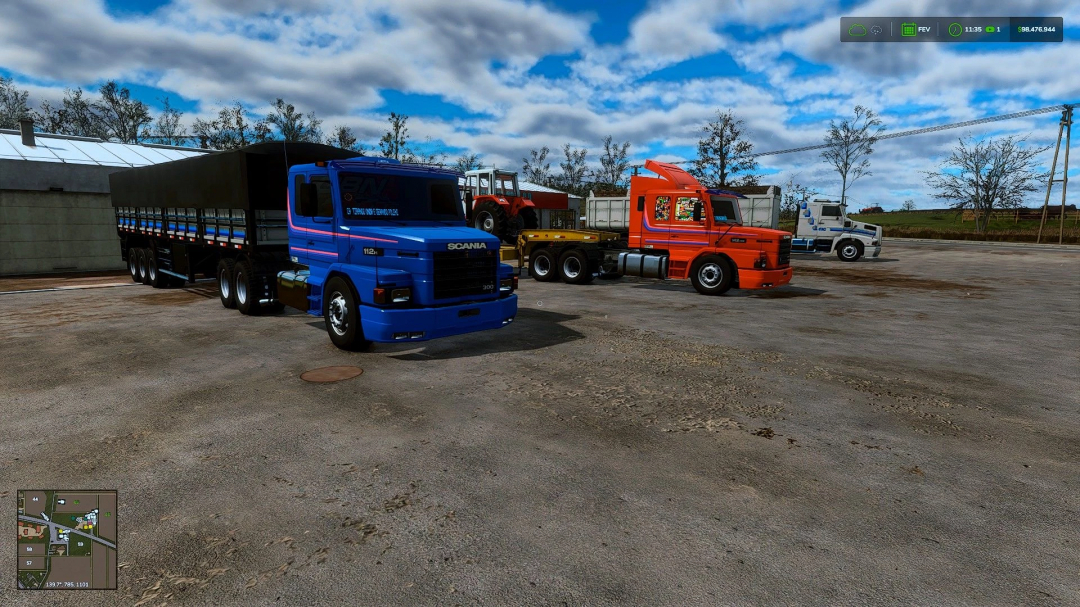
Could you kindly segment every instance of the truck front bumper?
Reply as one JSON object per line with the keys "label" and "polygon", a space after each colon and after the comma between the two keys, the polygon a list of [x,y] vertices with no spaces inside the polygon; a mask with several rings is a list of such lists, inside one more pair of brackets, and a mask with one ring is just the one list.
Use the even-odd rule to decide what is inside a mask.
{"label": "truck front bumper", "polygon": [[360,305],[361,323],[365,338],[374,342],[387,343],[423,341],[483,330],[500,328],[511,323],[517,313],[517,295],[512,295],[496,300],[442,307],[403,309],[382,308]]}
{"label": "truck front bumper", "polygon": [[872,258],[876,258],[880,255],[881,249],[881,245],[877,246],[872,246],[865,249],[865,253]]}
{"label": "truck front bumper", "polygon": [[738,273],[739,281],[738,288],[743,289],[758,289],[778,287],[789,283],[792,277],[792,267],[773,270],[739,269]]}

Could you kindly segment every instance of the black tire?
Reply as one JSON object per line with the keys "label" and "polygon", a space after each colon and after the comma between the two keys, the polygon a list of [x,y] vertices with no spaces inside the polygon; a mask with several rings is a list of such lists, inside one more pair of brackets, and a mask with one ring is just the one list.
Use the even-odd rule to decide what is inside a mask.
{"label": "black tire", "polygon": [[728,291],[734,283],[735,276],[734,270],[728,260],[716,255],[707,255],[696,259],[691,268],[690,279],[695,289],[700,293],[706,295],[720,295]]}
{"label": "black tire", "polygon": [[259,300],[258,283],[253,265],[250,260],[237,261],[234,267],[232,283],[234,288],[234,297],[237,310],[246,315],[256,315],[260,313],[261,307]]}
{"label": "black tire", "polygon": [[477,229],[485,231],[498,237],[502,240],[509,238],[509,219],[504,209],[498,203],[488,200],[479,203],[474,210],[472,226]]}
{"label": "black tire", "polygon": [[519,214],[522,220],[522,225],[523,229],[536,229],[540,226],[536,209],[527,207],[522,209]]}
{"label": "black tire", "polygon": [[864,252],[864,247],[861,242],[854,240],[847,240],[838,244],[836,251],[838,257],[841,261],[848,262],[854,262],[861,258]]}
{"label": "black tire", "polygon": [[558,264],[559,274],[563,281],[569,284],[585,284],[591,282],[594,276],[588,257],[584,251],[575,248],[566,251],[560,255]]}
{"label": "black tire", "polygon": [[222,304],[225,308],[230,309],[236,308],[234,274],[235,260],[228,258],[224,258],[219,261],[216,272],[219,291],[219,297]]}
{"label": "black tire", "polygon": [[148,258],[148,249],[140,248],[136,250],[139,269],[139,282],[149,285]]}
{"label": "black tire", "polygon": [[532,278],[541,282],[549,282],[559,279],[558,265],[558,261],[554,251],[546,248],[540,248],[531,252],[529,258],[529,273]]}
{"label": "black tire", "polygon": [[342,278],[335,276],[328,281],[323,291],[324,295],[324,321],[327,332],[332,342],[336,347],[349,351],[363,351],[370,348],[371,342],[364,338],[357,299],[349,282]]}
{"label": "black tire", "polygon": [[130,275],[134,283],[142,283],[139,270],[137,248],[129,248],[127,254],[127,262]]}
{"label": "black tire", "polygon": [[170,284],[169,276],[161,274],[158,270],[158,265],[155,251],[151,249],[147,249],[147,283],[154,288],[167,288]]}

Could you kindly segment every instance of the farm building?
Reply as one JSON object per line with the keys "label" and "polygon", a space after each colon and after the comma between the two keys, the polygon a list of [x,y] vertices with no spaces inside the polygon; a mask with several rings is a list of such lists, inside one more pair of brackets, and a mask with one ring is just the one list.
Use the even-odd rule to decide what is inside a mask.
{"label": "farm building", "polygon": [[109,174],[119,170],[181,159],[206,152],[197,149],[152,145],[134,145],[106,142],[98,139],[34,133],[30,121],[24,121],[21,131],[0,130],[0,275],[12,275],[123,269],[109,189]]}

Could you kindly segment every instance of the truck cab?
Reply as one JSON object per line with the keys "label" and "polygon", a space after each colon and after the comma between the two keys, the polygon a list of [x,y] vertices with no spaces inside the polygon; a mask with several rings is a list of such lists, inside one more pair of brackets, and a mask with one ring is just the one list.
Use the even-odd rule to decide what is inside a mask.
{"label": "truck cab", "polygon": [[735,287],[746,289],[778,287],[789,282],[793,274],[789,264],[791,235],[780,230],[743,226],[738,197],[730,193],[706,189],[694,177],[675,165],[649,160],[644,167],[660,177],[635,176],[631,178],[629,248],[641,250],[647,256],[666,256],[666,278],[690,278],[699,292],[713,294]]}
{"label": "truck cab", "polygon": [[881,251],[882,227],[852,220],[846,214],[846,205],[825,199],[816,199],[812,201],[800,203],[795,237],[792,242],[792,251],[799,253],[836,253],[843,262],[855,262],[865,254],[871,257],[878,257]]}
{"label": "truck cab", "polygon": [[507,326],[517,314],[516,280],[511,267],[499,261],[499,239],[484,231],[466,227],[456,171],[404,164],[388,159],[356,158],[292,166],[289,172],[287,213],[290,269],[278,273],[277,292],[281,302],[317,316],[324,316],[328,333],[336,346],[356,350],[371,342],[423,341],[467,332]]}

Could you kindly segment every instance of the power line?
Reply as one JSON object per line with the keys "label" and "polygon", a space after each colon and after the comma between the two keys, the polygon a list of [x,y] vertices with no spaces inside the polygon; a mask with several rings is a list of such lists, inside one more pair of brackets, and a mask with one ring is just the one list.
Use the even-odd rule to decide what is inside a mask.
{"label": "power line", "polygon": [[[890,139],[976,125],[986,123],[1020,118],[1035,115],[1060,111],[1078,104],[1077,103],[1057,105],[1031,110],[1002,115],[986,117],[974,120],[922,128],[881,135],[875,138],[879,140]],[[776,155],[829,148],[830,144],[818,144],[810,146],[778,150],[753,154],[754,157]],[[670,163],[675,165],[693,163],[695,160],[686,160]],[[644,165],[632,165],[638,167]]]}

